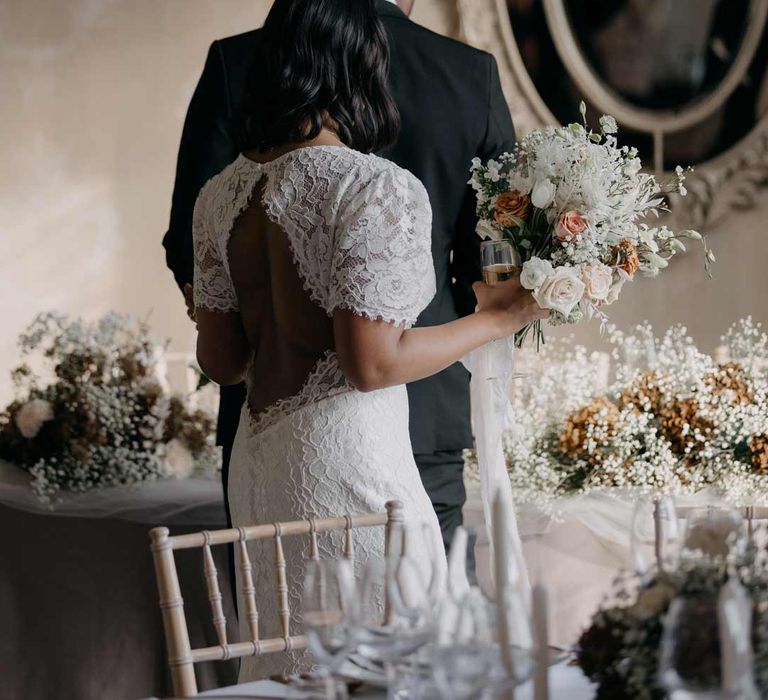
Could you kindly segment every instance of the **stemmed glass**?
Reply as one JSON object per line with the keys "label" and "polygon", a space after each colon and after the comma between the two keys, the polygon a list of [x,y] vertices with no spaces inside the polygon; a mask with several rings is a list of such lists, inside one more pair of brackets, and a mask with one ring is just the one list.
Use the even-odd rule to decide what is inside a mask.
{"label": "stemmed glass", "polygon": [[681,545],[681,535],[677,513],[673,499],[667,496],[660,496],[653,498],[643,498],[638,501],[632,516],[630,550],[633,568],[643,583],[649,582],[657,570],[673,571],[677,567]]}
{"label": "stemmed glass", "polygon": [[[408,534],[404,528],[397,528],[391,540],[396,545],[386,558],[368,560],[364,566],[360,586],[361,612],[359,622],[357,651],[364,659],[381,665],[388,676],[392,675],[393,667],[423,648],[432,639],[438,599],[442,588],[438,570],[431,556],[417,559],[409,554],[407,547]],[[385,596],[388,601],[389,610],[381,610]],[[423,537],[427,537],[432,533],[422,532]]]}
{"label": "stemmed glass", "polygon": [[505,240],[499,241],[482,241],[481,246],[481,254],[483,281],[491,287],[518,274],[521,266],[520,257],[510,242]]}
{"label": "stemmed glass", "polygon": [[302,609],[303,623],[309,649],[324,671],[327,677],[335,676],[354,647],[356,640],[355,632],[359,617],[359,607],[352,563],[345,559],[310,561],[307,566],[304,579]]}
{"label": "stemmed glass", "polygon": [[718,627],[718,594],[709,592],[691,596],[678,598],[671,603],[664,625],[659,666],[659,677],[662,687],[673,697],[685,697],[691,700],[725,700],[728,696],[722,692],[720,641]]}
{"label": "stemmed glass", "polygon": [[480,697],[489,685],[497,654],[494,646],[489,603],[478,588],[471,588],[460,603],[449,636],[439,640],[434,644],[433,655],[434,677],[440,697],[450,700],[473,700]]}
{"label": "stemmed glass", "polygon": [[[492,286],[512,278],[518,274],[521,268],[521,258],[510,242],[506,240],[498,241],[482,241],[481,246],[481,261],[483,280],[487,285]],[[506,363],[514,364],[514,338],[494,341],[490,345],[489,369],[491,378],[495,378],[503,374]],[[517,379],[527,377],[526,373],[512,372],[509,379]]]}

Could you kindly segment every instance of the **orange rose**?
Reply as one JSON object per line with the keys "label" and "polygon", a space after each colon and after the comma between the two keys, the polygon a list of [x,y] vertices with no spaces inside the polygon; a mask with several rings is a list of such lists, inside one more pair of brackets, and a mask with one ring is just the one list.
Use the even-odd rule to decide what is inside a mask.
{"label": "orange rose", "polygon": [[576,240],[577,237],[587,229],[587,221],[579,210],[570,210],[561,215],[555,227],[555,233],[558,240],[565,243]]}
{"label": "orange rose", "polygon": [[513,217],[527,222],[531,207],[531,202],[529,196],[522,194],[516,190],[503,193],[497,196],[494,218],[497,223],[506,228],[513,228],[518,226]]}
{"label": "orange rose", "polygon": [[640,264],[636,248],[632,242],[627,239],[622,239],[619,244],[613,247],[612,252],[612,263],[632,277],[639,268]]}

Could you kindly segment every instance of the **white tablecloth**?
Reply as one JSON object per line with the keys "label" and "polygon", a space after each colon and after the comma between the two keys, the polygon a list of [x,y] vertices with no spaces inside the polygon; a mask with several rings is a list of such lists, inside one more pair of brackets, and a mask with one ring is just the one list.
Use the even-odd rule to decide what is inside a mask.
{"label": "white tablecloth", "polygon": [[42,503],[32,490],[28,473],[12,464],[0,459],[0,504],[33,514],[85,518],[112,518],[136,523],[169,525],[181,527],[205,523],[210,527],[226,527],[221,481],[219,477],[211,478],[170,479],[146,482],[130,486],[123,486],[94,489],[84,493],[64,493],[53,506]]}
{"label": "white tablecloth", "polygon": [[[594,697],[595,689],[578,668],[562,664],[551,669],[550,676],[551,700],[590,700]],[[290,688],[272,681],[258,681],[202,693],[200,697],[274,698],[280,700],[302,697],[297,693],[293,694]],[[354,693],[351,700],[382,700],[387,694],[383,691],[373,691]],[[515,700],[533,700],[533,688],[532,683],[528,683],[515,692]]]}

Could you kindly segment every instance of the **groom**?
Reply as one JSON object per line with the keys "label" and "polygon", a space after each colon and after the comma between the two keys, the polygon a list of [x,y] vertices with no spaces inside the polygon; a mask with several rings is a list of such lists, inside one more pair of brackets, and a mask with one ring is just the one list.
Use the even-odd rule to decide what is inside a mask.
{"label": "groom", "polygon": [[[480,277],[479,239],[475,232],[474,197],[467,184],[471,158],[489,159],[514,148],[515,138],[512,122],[501,88],[495,60],[491,55],[429,31],[407,19],[414,0],[376,0],[378,11],[389,36],[391,51],[391,90],[401,113],[402,131],[397,144],[381,154],[416,175],[427,189],[433,210],[432,248],[438,293],[420,317],[417,325],[426,326],[445,323],[473,312],[476,301],[470,285]],[[168,265],[190,304],[193,263],[191,223],[195,200],[203,184],[238,156],[236,132],[242,88],[261,29],[213,42],[188,111],[180,145],[169,229],[163,240]],[[462,518],[461,510],[465,501],[462,450],[472,445],[469,409],[468,372],[458,363],[441,373],[408,386],[411,438],[415,458],[426,490],[437,513],[446,548]],[[223,446],[225,498],[229,458],[245,393],[244,386],[221,387],[221,405],[218,422],[218,442]]]}

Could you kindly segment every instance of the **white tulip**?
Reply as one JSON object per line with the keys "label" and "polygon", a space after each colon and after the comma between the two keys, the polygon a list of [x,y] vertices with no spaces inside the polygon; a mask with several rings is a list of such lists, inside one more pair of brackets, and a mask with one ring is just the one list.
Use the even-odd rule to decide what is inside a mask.
{"label": "white tulip", "polygon": [[531,195],[531,201],[534,207],[541,209],[545,209],[551,204],[554,199],[556,191],[555,185],[547,178],[543,178],[535,183]]}

